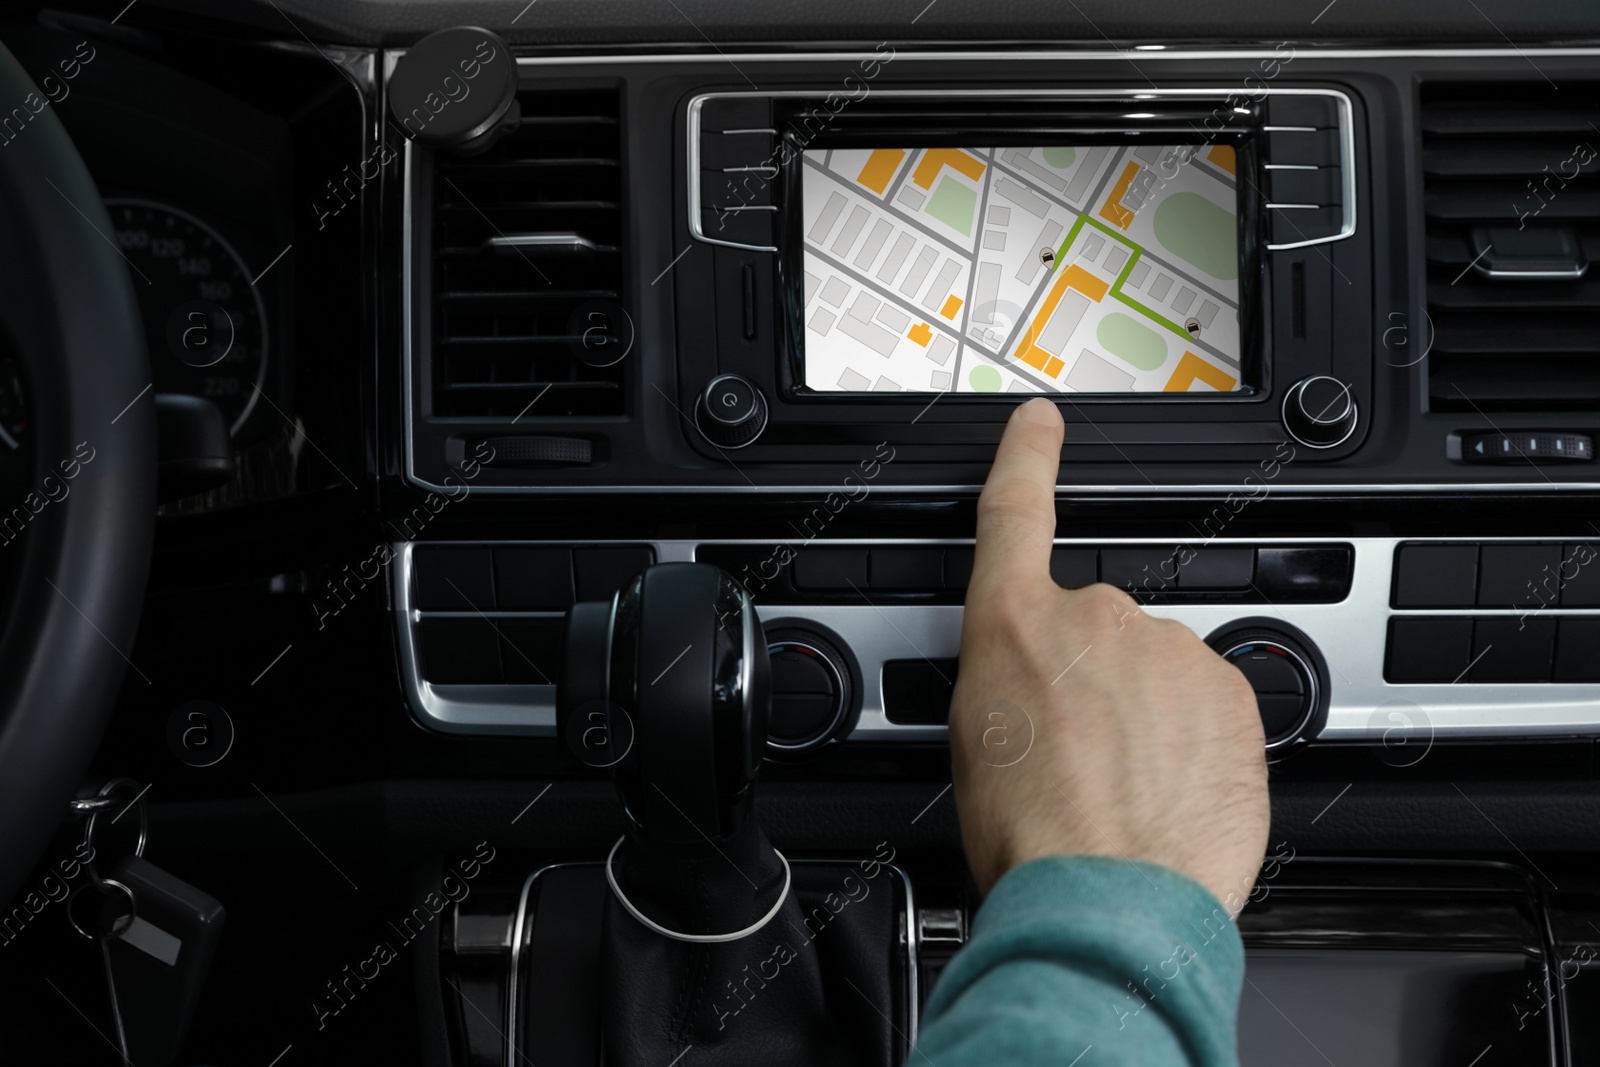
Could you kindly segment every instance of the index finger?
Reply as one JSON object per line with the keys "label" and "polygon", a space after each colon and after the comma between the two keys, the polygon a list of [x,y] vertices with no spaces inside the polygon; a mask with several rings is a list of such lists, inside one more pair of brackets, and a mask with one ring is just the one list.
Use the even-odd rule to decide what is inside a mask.
{"label": "index finger", "polygon": [[1032,582],[1047,577],[1056,524],[1055,495],[1065,423],[1054,402],[1038,396],[1014,410],[1008,422],[978,504],[974,568],[970,584],[973,589],[993,583]]}

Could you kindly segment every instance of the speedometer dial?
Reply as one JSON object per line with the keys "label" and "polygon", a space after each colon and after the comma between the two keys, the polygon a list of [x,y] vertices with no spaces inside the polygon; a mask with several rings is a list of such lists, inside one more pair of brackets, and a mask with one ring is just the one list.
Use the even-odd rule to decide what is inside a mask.
{"label": "speedometer dial", "polygon": [[254,408],[265,379],[268,357],[268,331],[264,304],[241,258],[216,231],[185,211],[150,201],[113,198],[105,202],[115,228],[116,242],[129,262],[145,326],[156,392],[181,393],[208,398],[220,408],[233,434],[238,435]]}

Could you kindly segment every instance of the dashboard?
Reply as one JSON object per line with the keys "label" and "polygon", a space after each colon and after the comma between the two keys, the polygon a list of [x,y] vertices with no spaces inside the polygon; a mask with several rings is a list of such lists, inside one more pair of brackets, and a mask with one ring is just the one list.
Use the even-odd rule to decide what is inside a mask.
{"label": "dashboard", "polygon": [[[1587,273],[1600,252],[1600,23],[1582,6],[1332,4],[1318,17],[1252,1],[1220,11],[938,0],[891,12],[849,4],[279,3],[140,0],[122,14],[72,2],[8,14],[0,33],[67,129],[99,189],[139,304],[158,402],[220,426],[220,454],[199,454],[183,422],[163,423],[156,554],[139,639],[96,770],[152,783],[157,841],[186,876],[227,885],[254,929],[218,966],[235,1003],[200,1025],[199,1055],[237,1056],[229,1026],[286,1045],[238,1005],[298,1021],[292,1042],[340,1062],[378,1050],[399,1062],[511,1063],[528,984],[536,879],[602,854],[621,826],[606,768],[562,691],[571,613],[611,602],[651,563],[711,562],[733,577],[759,616],[774,672],[761,808],[783,849],[824,856],[893,839],[925,900],[924,994],[977,899],[959,863],[946,727],[959,656],[978,495],[1006,418],[1021,398],[1048,396],[1066,417],[1050,577],[1065,588],[1105,582],[1188,627],[1244,673],[1258,696],[1272,777],[1274,837],[1305,853],[1279,906],[1245,912],[1251,949],[1340,948],[1340,935],[1410,952],[1487,943],[1547,983],[1598,917],[1600,678],[1600,282]],[[428,1051],[374,1021],[310,1045],[305,974],[255,964],[292,943],[337,975],[364,915],[405,900],[470,833],[512,854],[418,960],[419,987],[365,993],[374,1014],[419,1011]],[[31,387],[0,339],[0,491],[24,500]],[[1568,1063],[1600,1040],[1564,1002],[1498,1061]],[[174,742],[197,709],[230,740],[211,764]],[[1504,914],[1464,935],[1451,918],[1504,896]],[[37,131],[0,101],[0,147]],[[1593,967],[1563,997],[1600,1005]],[[0,545],[27,527],[26,508],[0,514]],[[1379,924],[1358,900],[1396,898]],[[326,855],[360,857],[336,880]]]}
{"label": "dashboard", "polygon": [[[1599,384],[1592,359],[1588,111],[1555,100],[1557,83],[1589,87],[1585,46],[1542,44],[1534,70],[1522,48],[1284,40],[1252,45],[929,46],[901,37],[860,45],[722,50],[523,46],[496,34],[437,32],[426,47],[321,48],[304,36],[251,39],[217,23],[119,25],[53,9],[11,34],[96,173],[141,306],[157,395],[198,398],[218,413],[233,457],[163,491],[156,597],[208,605],[220,579],[237,614],[387,653],[404,719],[446,738],[548,739],[556,734],[563,615],[576,603],[606,598],[648,562],[712,561],[739,578],[780,639],[797,724],[772,754],[826,763],[853,746],[937,744],[955,673],[974,499],[1005,416],[1019,397],[1053,396],[1066,416],[1054,578],[1067,586],[1107,581],[1193,629],[1252,675],[1284,774],[1345,744],[1571,742],[1600,733],[1600,598],[1592,592]],[[0,373],[6,444],[26,446],[26,382]],[[1521,175],[1527,160],[1549,158],[1542,186]]]}
{"label": "dashboard", "polygon": [[[237,613],[319,634],[338,626],[354,646],[386,648],[404,720],[448,737],[550,738],[556,731],[562,616],[575,603],[604,598],[649,561],[710,560],[737,576],[792,649],[794,702],[818,709],[775,753],[829,761],[844,747],[938,743],[959,638],[974,499],[1005,415],[1020,396],[1051,395],[1066,414],[1055,578],[1065,586],[1108,581],[1226,652],[1261,645],[1264,701],[1283,704],[1273,747],[1280,757],[1419,734],[1434,742],[1575,740],[1600,734],[1600,599],[1593,593],[1596,379],[1587,105],[1556,102],[1556,83],[1590,87],[1586,46],[1470,47],[1284,40],[1252,45],[920,45],[914,38],[825,47],[710,49],[527,47],[496,35],[436,34],[429,47],[319,47],[300,35],[241,36],[229,23],[121,25],[50,9],[7,39],[40,77],[98,180],[144,316],[155,394],[204,400],[226,427],[232,470],[164,491],[155,595],[193,603],[223,583]],[[26,446],[27,383],[0,365],[0,425],[11,448]]]}
{"label": "dashboard", "polygon": [[[785,633],[814,640],[836,698],[802,746],[939,738],[957,646],[970,540],[847,536],[840,519],[863,500],[970,499],[1005,414],[1018,396],[1057,395],[1068,423],[1060,486],[1065,499],[1168,499],[1165,535],[1057,539],[1061,584],[1114,583],[1220,646],[1265,654],[1262,698],[1285,702],[1272,746],[1285,752],[1315,742],[1560,736],[1600,730],[1595,602],[1582,575],[1596,535],[1562,502],[1595,491],[1593,367],[1562,338],[1585,309],[1588,220],[1553,199],[1537,229],[1497,208],[1518,182],[1493,146],[1560,155],[1585,137],[1575,111],[1521,131],[1528,113],[1550,116],[1548,92],[1514,50],[1475,53],[1476,82],[1461,81],[1450,50],[1298,48],[1286,45],[1196,56],[1176,47],[1137,55],[949,52],[887,47],[837,54],[519,58],[521,124],[492,147],[457,156],[407,143],[401,216],[406,481],[431,493],[492,498],[705,494],[743,511],[799,492],[813,500],[750,539],[630,539],[624,544],[395,542],[391,577],[406,692],[427,725],[451,731],[546,735],[557,729],[555,688],[526,669],[558,646],[554,622],[574,601],[610,593],[567,572],[586,555],[717,562],[742,579]],[[1553,525],[1493,539],[1433,520],[1423,500],[1466,494],[1478,529],[1500,525],[1496,499],[1544,498]],[[1340,500],[1266,541],[1251,522],[1285,497]],[[946,697],[897,712],[894,680],[920,659]],[[466,665],[478,614],[523,635]],[[1582,75],[1581,53],[1542,55],[1553,77]],[[1379,521],[1327,521],[1355,501]],[[1219,61],[1244,70],[1239,87],[1216,80]],[[1571,384],[1554,398],[1538,367]]]}

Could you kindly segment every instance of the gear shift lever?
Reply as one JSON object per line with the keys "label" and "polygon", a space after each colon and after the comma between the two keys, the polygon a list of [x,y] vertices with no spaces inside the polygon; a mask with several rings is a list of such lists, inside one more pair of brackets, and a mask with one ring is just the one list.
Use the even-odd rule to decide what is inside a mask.
{"label": "gear shift lever", "polygon": [[[634,585],[619,594],[609,628],[608,685],[612,712],[630,715],[634,744],[614,765],[614,774],[632,829],[656,844],[695,843],[737,835],[750,818],[754,783],[765,746],[770,695],[770,663],[758,620],[744,590],[717,568],[706,564],[665,564],[648,569]],[[619,723],[612,734],[623,738],[631,731]]]}
{"label": "gear shift lever", "polygon": [[[628,821],[628,833],[611,855],[607,875],[622,905],[643,924],[669,937],[706,942],[748,928],[749,922],[737,922],[723,930],[700,929],[705,918],[683,913],[693,903],[733,920],[763,900],[758,917],[777,909],[772,893],[750,894],[762,875],[781,870],[780,889],[787,890],[787,869],[753,821],[754,784],[764,749],[770,697],[770,663],[758,620],[746,592],[716,566],[678,562],[652,567],[607,605],[577,604],[569,623],[563,708],[565,721],[603,714],[605,736],[614,748],[609,760]],[[688,877],[685,860],[717,851],[747,863],[712,863],[696,877]],[[570,707],[573,700],[584,700],[587,710]]]}
{"label": "gear shift lever", "polygon": [[[608,1065],[660,1067],[693,1045],[697,1064],[887,1064],[892,1040],[884,1014],[849,991],[843,978],[862,988],[889,989],[887,941],[895,931],[889,892],[863,901],[820,937],[832,914],[805,910],[800,899],[801,882],[826,874],[820,865],[793,873],[760,829],[754,809],[755,782],[765,748],[771,684],[766,641],[747,592],[718,568],[706,564],[674,563],[652,566],[608,603],[578,603],[568,615],[564,671],[558,702],[559,728],[569,741],[584,735],[591,756],[600,740],[626,814],[626,832],[606,860],[610,887],[602,933],[602,1025]],[[783,992],[764,992],[781,979]]]}

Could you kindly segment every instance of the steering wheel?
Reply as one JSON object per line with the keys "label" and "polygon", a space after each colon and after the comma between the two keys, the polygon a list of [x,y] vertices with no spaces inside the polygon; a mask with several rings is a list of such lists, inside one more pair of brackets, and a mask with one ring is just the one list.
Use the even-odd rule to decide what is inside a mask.
{"label": "steering wheel", "polygon": [[[11,900],[68,811],[67,805],[94,755],[125,674],[146,586],[154,527],[157,465],[152,381],[133,284],[96,186],[51,106],[10,52],[0,43],[0,109],[8,119],[0,157],[0,345],[15,359],[31,410],[31,433],[7,463],[10,487],[0,502],[0,567],[7,576],[7,614],[0,622],[0,903]],[[17,128],[18,112],[32,116]]]}

